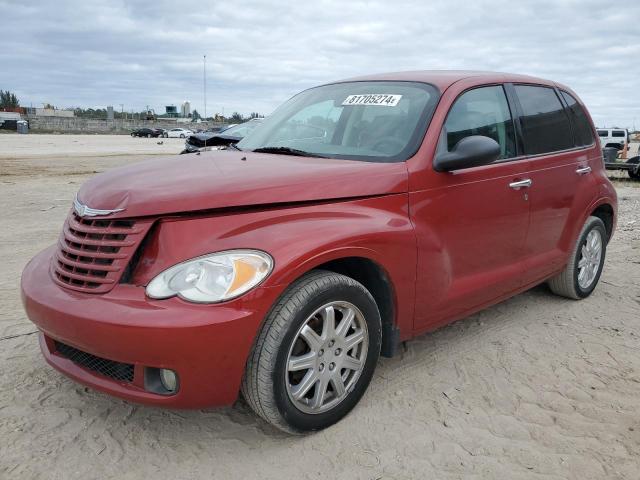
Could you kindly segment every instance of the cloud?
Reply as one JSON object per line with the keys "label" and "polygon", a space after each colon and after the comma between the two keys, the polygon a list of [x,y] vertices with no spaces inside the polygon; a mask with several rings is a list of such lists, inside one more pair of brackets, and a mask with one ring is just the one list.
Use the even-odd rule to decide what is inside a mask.
{"label": "cloud", "polygon": [[638,93],[640,34],[633,22],[640,17],[640,3],[630,0],[615,3],[589,0],[541,1],[376,1],[321,0],[313,2],[256,1],[116,1],[1,1],[3,43],[0,53],[0,88],[15,91],[25,105],[48,102],[61,106],[100,106],[124,104],[127,110],[140,110],[148,104],[156,109],[188,99],[196,109],[203,112],[202,55],[207,54],[207,112],[258,111],[266,114],[299,90],[328,81],[376,72],[424,69],[471,69],[504,71],[542,76],[567,84],[583,98],[598,125],[633,126],[637,115],[640,128],[640,97]]}

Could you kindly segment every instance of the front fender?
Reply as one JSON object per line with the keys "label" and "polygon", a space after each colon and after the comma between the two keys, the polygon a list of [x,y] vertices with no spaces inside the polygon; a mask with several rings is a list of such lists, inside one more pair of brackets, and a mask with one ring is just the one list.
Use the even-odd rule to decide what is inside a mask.
{"label": "front fender", "polygon": [[175,264],[207,253],[240,248],[258,249],[268,252],[274,259],[274,271],[262,285],[277,288],[282,292],[295,280],[307,272],[327,262],[348,257],[366,258],[378,264],[386,273],[393,287],[397,325],[405,336],[412,330],[416,269],[416,236],[408,216],[408,198],[406,194],[395,194],[355,200],[249,211],[212,214],[208,216],[167,218],[159,221],[152,231],[131,280],[136,285],[144,286],[157,274]]}

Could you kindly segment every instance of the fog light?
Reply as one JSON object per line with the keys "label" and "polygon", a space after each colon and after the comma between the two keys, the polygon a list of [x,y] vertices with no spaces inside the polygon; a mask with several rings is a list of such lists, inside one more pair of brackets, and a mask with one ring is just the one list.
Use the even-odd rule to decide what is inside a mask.
{"label": "fog light", "polygon": [[160,372],[160,378],[162,385],[167,391],[171,392],[175,392],[177,385],[177,376],[175,372],[169,369],[160,369],[159,374]]}

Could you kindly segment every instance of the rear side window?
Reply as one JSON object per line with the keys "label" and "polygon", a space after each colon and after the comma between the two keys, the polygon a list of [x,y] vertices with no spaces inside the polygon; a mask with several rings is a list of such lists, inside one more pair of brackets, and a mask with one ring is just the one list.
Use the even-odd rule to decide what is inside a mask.
{"label": "rear side window", "polygon": [[524,137],[525,153],[530,154],[541,154],[568,149],[574,147],[570,123],[561,103],[554,90],[548,87],[523,85],[515,85],[515,90],[522,108],[521,123]]}
{"label": "rear side window", "polygon": [[608,135],[608,131],[606,130],[597,130],[598,136],[601,137],[607,137]]}
{"label": "rear side window", "polygon": [[625,132],[620,130],[613,130],[612,133],[612,137],[625,137]]}
{"label": "rear side window", "polygon": [[576,146],[584,146],[591,145],[594,140],[591,126],[586,113],[584,110],[574,97],[567,92],[561,90],[561,94],[568,106],[568,109],[574,129],[574,138]]}
{"label": "rear side window", "polygon": [[448,115],[442,131],[439,149],[445,149],[450,152],[459,141],[468,136],[477,135],[487,136],[493,139],[501,146],[501,159],[516,157],[514,128],[507,100],[502,86],[492,86],[473,89],[462,94],[455,102]]}

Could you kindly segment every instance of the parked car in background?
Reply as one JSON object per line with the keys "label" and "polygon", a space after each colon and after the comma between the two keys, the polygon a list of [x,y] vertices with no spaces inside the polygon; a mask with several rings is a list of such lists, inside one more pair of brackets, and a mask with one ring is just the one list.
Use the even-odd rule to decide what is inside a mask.
{"label": "parked car in background", "polygon": [[182,128],[175,128],[168,130],[166,133],[168,138],[185,138],[188,136],[193,135],[193,132],[190,130]]}
{"label": "parked car in background", "polygon": [[602,148],[611,147],[617,148],[618,150],[622,150],[626,146],[628,149],[630,141],[629,130],[617,128],[598,128],[597,131],[600,142]]}
{"label": "parked car in background", "polygon": [[[233,404],[240,392],[258,415],[282,430],[295,433],[323,429],[343,418],[359,402],[372,378],[380,355],[393,357],[401,342],[456,320],[545,282],[555,294],[575,300],[587,298],[595,290],[603,269],[607,245],[616,227],[617,193],[605,174],[601,151],[590,116],[574,92],[561,84],[533,77],[501,73],[444,71],[395,73],[358,78],[312,88],[294,96],[233,148],[193,155],[187,165],[180,156],[140,162],[99,174],[80,187],[57,242],[30,261],[23,271],[20,289],[28,317],[38,326],[42,354],[51,365],[80,383],[125,399],[171,408],[198,408]],[[401,368],[385,370],[385,378],[400,373]]]}
{"label": "parked car in background", "polygon": [[166,138],[167,136],[167,130],[162,128],[155,128],[153,129],[158,135],[156,136]]}
{"label": "parked car in background", "polygon": [[134,137],[145,137],[150,138],[159,136],[159,132],[155,129],[144,127],[146,128],[140,128],[135,130],[131,132],[131,136]]}
{"label": "parked car in background", "polygon": [[202,151],[225,148],[238,142],[255,129],[261,123],[263,119],[256,118],[244,123],[236,125],[220,130],[217,132],[207,131],[189,136],[186,141],[184,150],[180,153],[194,153],[198,151]]}

